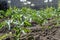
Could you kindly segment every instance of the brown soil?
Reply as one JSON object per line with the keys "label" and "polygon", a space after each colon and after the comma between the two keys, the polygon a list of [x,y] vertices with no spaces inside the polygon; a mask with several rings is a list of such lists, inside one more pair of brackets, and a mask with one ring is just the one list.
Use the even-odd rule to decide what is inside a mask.
{"label": "brown soil", "polygon": [[27,33],[29,34],[24,36],[22,35],[20,39],[21,40],[26,40],[24,39],[29,40],[60,40],[60,27],[53,27],[50,29],[44,29],[37,27],[36,29],[35,27],[33,31],[33,28],[31,28],[32,32],[31,33]]}
{"label": "brown soil", "polygon": [[[35,27],[26,28],[31,30],[31,32],[26,34],[26,35],[21,34],[20,39],[21,40],[60,40],[60,27],[52,27],[49,29],[45,28],[47,29],[41,28],[41,27],[37,25],[36,27]],[[13,36],[5,38],[3,39],[5,40],[10,39],[8,40],[13,40],[15,39],[11,37]],[[0,31],[0,36],[4,34],[6,32],[8,33],[8,31],[5,31],[5,32],[1,33]]]}

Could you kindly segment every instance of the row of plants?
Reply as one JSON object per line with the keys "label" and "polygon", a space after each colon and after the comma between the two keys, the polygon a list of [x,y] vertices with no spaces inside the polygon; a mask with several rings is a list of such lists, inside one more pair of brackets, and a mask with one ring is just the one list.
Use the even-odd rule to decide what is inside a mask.
{"label": "row of plants", "polygon": [[[7,30],[12,30],[12,29],[16,31],[17,32],[13,35],[17,38],[15,39],[17,40],[18,37],[18,40],[19,40],[20,36],[21,31],[24,35],[25,34],[29,32],[31,31],[25,28],[26,27],[32,27],[38,24],[42,26],[43,25],[46,23],[48,23],[48,20],[51,18],[55,17],[59,17],[60,15],[60,8],[56,9],[51,7],[52,8],[47,8],[43,10],[37,10],[29,8],[24,7],[20,9],[15,7],[13,8],[9,8],[6,12],[2,10],[0,10],[0,20],[4,20],[2,21],[0,21],[0,29],[4,28],[2,27],[7,27],[9,29]],[[12,25],[14,25],[13,28],[12,27],[11,29]]]}

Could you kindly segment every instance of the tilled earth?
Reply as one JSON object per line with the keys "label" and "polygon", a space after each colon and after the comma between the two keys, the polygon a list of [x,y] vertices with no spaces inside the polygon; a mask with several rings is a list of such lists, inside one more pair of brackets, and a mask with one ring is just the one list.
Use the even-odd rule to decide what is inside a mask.
{"label": "tilled earth", "polygon": [[37,29],[35,29],[30,33],[24,36],[21,36],[20,40],[60,40],[60,27],[53,27],[50,29],[44,29],[37,27]]}
{"label": "tilled earth", "polygon": [[[42,28],[37,25],[36,27],[32,27],[27,29],[33,30],[31,32],[26,34],[26,35],[21,34],[20,39],[21,40],[60,40],[60,27],[52,27],[49,29],[45,28],[47,29]],[[14,40],[15,39],[11,37],[13,36],[10,37],[4,38],[4,40],[8,40],[8,39],[9,38],[9,40],[10,40]],[[3,33],[1,34],[0,32],[0,35],[5,34]]]}

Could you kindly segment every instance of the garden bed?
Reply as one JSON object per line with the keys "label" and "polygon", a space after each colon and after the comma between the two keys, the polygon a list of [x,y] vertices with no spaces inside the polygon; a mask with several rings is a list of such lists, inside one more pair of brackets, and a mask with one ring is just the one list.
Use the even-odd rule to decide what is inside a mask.
{"label": "garden bed", "polygon": [[[2,18],[0,20],[1,23],[0,23],[0,40],[60,40],[60,14],[59,13],[60,13],[60,9],[58,8],[58,9],[48,8],[43,10],[39,10],[39,11],[28,8],[22,8],[23,9],[13,8],[13,9],[8,9],[7,12],[4,14],[4,12],[2,10],[0,15],[1,15],[0,18]],[[2,15],[1,14],[2,14]],[[4,16],[3,16],[4,15]]]}

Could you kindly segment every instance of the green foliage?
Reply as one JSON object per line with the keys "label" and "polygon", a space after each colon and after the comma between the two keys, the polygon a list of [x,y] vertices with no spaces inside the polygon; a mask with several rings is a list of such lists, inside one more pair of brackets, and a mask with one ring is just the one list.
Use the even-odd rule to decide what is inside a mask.
{"label": "green foliage", "polygon": [[[44,22],[44,20],[46,20],[53,17],[58,16],[60,15],[60,8],[57,9],[55,9],[51,7],[51,8],[47,8],[43,10],[39,10],[37,11],[37,10],[34,10],[29,8],[23,7],[24,8],[19,9],[15,7],[14,8],[9,8],[6,13],[2,11],[1,11],[1,14],[3,14],[4,16],[1,15],[1,18],[8,17],[9,19],[13,19],[13,22],[12,23],[14,23],[15,21],[18,21],[18,25],[21,25],[22,24],[22,25],[31,26],[31,24],[30,24],[30,19],[31,19],[31,22],[34,21],[39,24],[42,25],[43,22]],[[5,14],[4,13],[5,13]],[[23,24],[22,23],[23,23]]]}
{"label": "green foliage", "polygon": [[12,15],[12,8],[9,8],[5,14],[6,18],[7,17]]}
{"label": "green foliage", "polygon": [[4,22],[0,22],[0,29],[6,25],[7,24],[3,21]]}
{"label": "green foliage", "polygon": [[3,18],[5,13],[3,10],[0,10],[0,18]]}
{"label": "green foliage", "polygon": [[[16,40],[18,38],[19,40],[20,36],[20,33],[23,32],[24,34],[30,32],[31,31],[25,28],[20,28],[23,27],[31,27],[32,26],[31,22],[35,22],[41,25],[41,26],[46,23],[47,23],[49,18],[58,17],[60,16],[60,8],[56,9],[55,9],[51,7],[52,8],[47,8],[43,10],[36,10],[28,8],[25,7],[20,9],[15,7],[14,8],[10,8],[5,12],[1,10],[0,13],[0,18],[4,18],[2,19],[7,18],[2,22],[0,24],[0,29],[5,26],[8,26],[6,22],[4,21],[8,20],[9,17],[9,20],[12,20],[12,22],[10,22],[10,27],[12,24],[15,25],[13,29],[17,32],[13,35],[16,36]],[[57,19],[56,18],[57,22],[58,23],[60,19],[60,17],[59,20]],[[48,26],[49,29],[52,27]],[[25,32],[26,33],[24,33],[24,32]]]}
{"label": "green foliage", "polygon": [[30,30],[25,28],[20,28],[16,27],[13,29],[17,32],[14,34],[15,38],[14,40],[19,40],[20,38],[21,33],[25,35],[26,33],[30,32]]}

